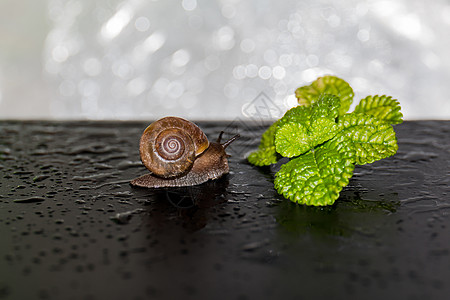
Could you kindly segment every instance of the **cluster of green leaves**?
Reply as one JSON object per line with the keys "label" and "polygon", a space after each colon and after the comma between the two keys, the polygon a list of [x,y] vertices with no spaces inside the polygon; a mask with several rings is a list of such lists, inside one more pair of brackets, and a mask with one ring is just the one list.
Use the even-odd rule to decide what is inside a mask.
{"label": "cluster of green leaves", "polygon": [[268,128],[262,137],[258,150],[250,154],[248,158],[249,162],[257,166],[264,166],[275,164],[282,157],[290,158],[289,162],[283,165],[275,175],[274,186],[280,194],[294,202],[309,205],[320,206],[333,204],[338,198],[343,187],[347,185],[353,173],[355,164],[361,165],[370,163],[394,155],[398,149],[397,140],[392,125],[402,123],[402,116],[398,101],[389,96],[369,96],[361,100],[353,112],[347,113],[353,100],[354,92],[348,83],[341,79],[334,76],[326,76],[319,78],[310,85],[298,88],[295,93],[300,105],[287,111],[285,115]]}

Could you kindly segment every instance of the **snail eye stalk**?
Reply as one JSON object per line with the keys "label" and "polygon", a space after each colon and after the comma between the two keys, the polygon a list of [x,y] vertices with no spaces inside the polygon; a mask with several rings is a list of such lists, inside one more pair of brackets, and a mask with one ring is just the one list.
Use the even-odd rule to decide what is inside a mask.
{"label": "snail eye stalk", "polygon": [[[232,142],[233,142],[240,137],[240,134],[237,134],[231,138],[225,142],[226,143],[221,144],[225,150]],[[222,135],[218,136],[221,137],[221,136]],[[223,133],[222,131],[221,134]]]}

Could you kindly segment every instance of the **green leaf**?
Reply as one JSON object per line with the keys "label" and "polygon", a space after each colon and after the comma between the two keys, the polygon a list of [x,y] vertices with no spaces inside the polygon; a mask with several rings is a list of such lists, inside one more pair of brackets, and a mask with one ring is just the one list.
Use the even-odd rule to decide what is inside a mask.
{"label": "green leaf", "polygon": [[292,123],[287,123],[279,128],[275,136],[275,141],[276,149],[282,156],[286,157],[290,157],[297,156],[311,149],[312,139],[309,135],[309,133],[305,125],[299,124],[300,123],[290,122]]}
{"label": "green leaf", "polygon": [[364,99],[362,99],[353,112],[359,113],[363,113],[371,115],[377,118],[385,121],[391,124],[399,124],[403,122],[403,116],[400,110],[400,105],[398,100],[394,99],[390,96],[382,95],[383,96],[376,95],[374,96],[369,96]]}
{"label": "green leaf", "polygon": [[398,124],[402,122],[402,116],[398,101],[388,96],[370,96],[360,101],[353,113],[346,114],[353,100],[354,93],[348,83],[343,80],[333,76],[324,76],[313,82],[309,86],[301,87],[296,90],[296,96],[300,105],[290,110],[264,133],[258,149],[247,158],[252,163],[259,166],[276,163],[280,155],[292,158],[289,162],[282,166],[275,176],[275,187],[280,194],[294,202],[302,204],[320,206],[333,204],[338,198],[343,187],[347,185],[354,169],[355,164],[366,164],[395,154],[398,149],[395,133],[391,124]]}
{"label": "green leaf", "polygon": [[336,96],[340,98],[341,102],[339,111],[339,115],[343,115],[348,111],[353,100],[354,94],[353,90],[347,82],[337,77],[328,75],[327,76],[321,77],[311,83],[311,85],[298,88],[295,92],[299,104],[303,106],[309,106],[318,100],[319,96],[323,94],[331,94]]}
{"label": "green leaf", "polygon": [[296,106],[287,111],[281,119],[279,119],[279,125],[281,126],[287,123],[303,123],[303,124],[308,122],[310,118],[312,109],[311,110],[311,106]]}
{"label": "green leaf", "polygon": [[285,157],[294,157],[306,152],[312,148],[330,139],[335,136],[339,128],[335,120],[338,115],[340,104],[339,98],[332,95],[321,95],[318,101],[312,104],[310,107],[300,106],[295,107],[288,111],[279,122],[275,135],[275,141],[276,151]]}
{"label": "green leaf", "polygon": [[354,165],[354,153],[348,141],[347,142],[344,136],[339,139],[335,138],[313,150],[290,161],[281,167],[280,171],[275,174],[275,187],[280,194],[292,201],[301,204],[312,205],[317,206],[330,205],[334,203],[343,187],[347,185],[353,173]]}
{"label": "green leaf", "polygon": [[342,104],[340,98],[335,95],[331,94],[321,94],[316,102],[311,105],[311,119],[317,119],[323,117],[335,119],[340,115],[339,112]]}
{"label": "green leaf", "polygon": [[276,152],[275,145],[275,134],[279,121],[274,122],[262,135],[260,144],[257,151],[250,154],[247,159],[252,164],[258,166],[265,166],[276,163],[278,159],[278,156]]}
{"label": "green leaf", "polygon": [[350,141],[353,149],[355,150],[355,162],[360,165],[371,163],[377,160],[391,156],[395,154],[398,148],[397,141],[393,127],[389,124],[372,116],[358,113],[351,113],[340,117],[338,123],[341,130],[336,136],[337,139],[344,137]]}

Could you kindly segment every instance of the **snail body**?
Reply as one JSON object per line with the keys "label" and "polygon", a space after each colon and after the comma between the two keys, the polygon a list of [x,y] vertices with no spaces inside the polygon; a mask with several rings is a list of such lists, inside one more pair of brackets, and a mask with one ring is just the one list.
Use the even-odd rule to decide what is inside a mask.
{"label": "snail body", "polygon": [[220,143],[222,133],[216,142],[209,142],[206,136],[197,125],[184,119],[176,117],[165,117],[153,123],[146,128],[140,139],[140,152],[141,160],[146,167],[151,173],[139,177],[131,181],[131,185],[150,188],[177,187],[197,185],[205,182],[209,180],[216,179],[228,173],[229,169],[225,148],[239,136],[235,136],[223,144]]}

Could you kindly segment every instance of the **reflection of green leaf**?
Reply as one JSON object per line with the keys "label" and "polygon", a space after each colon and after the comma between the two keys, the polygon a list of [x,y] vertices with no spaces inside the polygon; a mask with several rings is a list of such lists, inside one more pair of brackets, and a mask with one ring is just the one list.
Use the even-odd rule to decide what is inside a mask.
{"label": "reflection of green leaf", "polygon": [[371,115],[377,118],[385,121],[391,124],[398,124],[402,123],[402,119],[403,115],[400,111],[400,105],[398,101],[389,96],[380,96],[376,95],[374,96],[369,96],[361,100],[354,110],[355,113],[363,113]]}
{"label": "reflection of green leaf", "polygon": [[298,88],[295,92],[299,104],[305,106],[309,106],[313,103],[317,101],[320,95],[325,94],[331,94],[336,96],[340,98],[341,103],[339,111],[339,115],[343,115],[348,111],[351,104],[353,100],[354,93],[352,89],[348,83],[341,79],[337,77],[328,75],[328,76],[321,77],[311,83],[311,85]]}
{"label": "reflection of green leaf", "polygon": [[355,151],[355,162],[361,165],[374,162],[374,161],[394,155],[398,148],[396,136],[392,126],[372,116],[363,114],[351,113],[352,114],[347,114],[339,118],[339,122],[340,132],[337,134],[336,139],[341,139],[341,137],[345,137],[351,144],[352,149]]}
{"label": "reflection of green leaf", "polygon": [[332,95],[322,95],[317,102],[313,103],[310,107],[298,106],[293,108],[287,112],[283,118],[279,120],[279,124],[275,136],[275,141],[276,151],[285,157],[292,157],[297,156],[330,139],[337,133],[338,127],[335,121],[337,117],[340,103],[339,98]]}
{"label": "reflection of green leaf", "polygon": [[278,158],[275,148],[275,133],[278,125],[278,121],[273,124],[266,130],[262,136],[260,144],[257,151],[254,152],[249,155],[248,160],[251,164],[258,166],[266,166],[277,162]]}
{"label": "reflection of green leaf", "polygon": [[276,173],[275,182],[275,187],[280,194],[294,202],[302,204],[319,206],[326,205],[330,205],[334,203],[343,187],[347,185],[354,168],[354,155],[350,145],[344,137],[340,139],[335,139],[301,156],[294,159],[282,166],[280,171]]}
{"label": "reflection of green leaf", "polygon": [[327,236],[348,236],[352,233],[346,223],[347,219],[341,217],[335,206],[322,207],[296,205],[289,201],[283,201],[277,205],[278,213],[276,220],[287,232],[298,234],[309,234],[320,237]]}
{"label": "reflection of green leaf", "polygon": [[[311,236],[321,237],[328,236],[351,236],[356,233],[368,230],[377,230],[370,226],[357,228],[355,230],[355,224],[362,224],[368,217],[372,219],[372,223],[384,218],[387,213],[394,213],[399,207],[398,195],[392,194],[388,199],[378,200],[368,200],[361,196],[359,192],[345,189],[340,193],[339,200],[332,206],[321,207],[296,205],[289,201],[281,201],[274,206],[277,210],[276,220],[283,228],[285,232],[296,234],[307,234]],[[379,191],[374,191],[375,194],[379,194]]]}
{"label": "reflection of green leaf", "polygon": [[398,201],[398,197],[395,197],[394,200],[370,200],[362,199],[361,196],[354,196],[352,197],[341,197],[339,204],[341,206],[351,206],[352,208],[361,212],[364,211],[381,211],[393,213],[397,210],[401,203]]}

